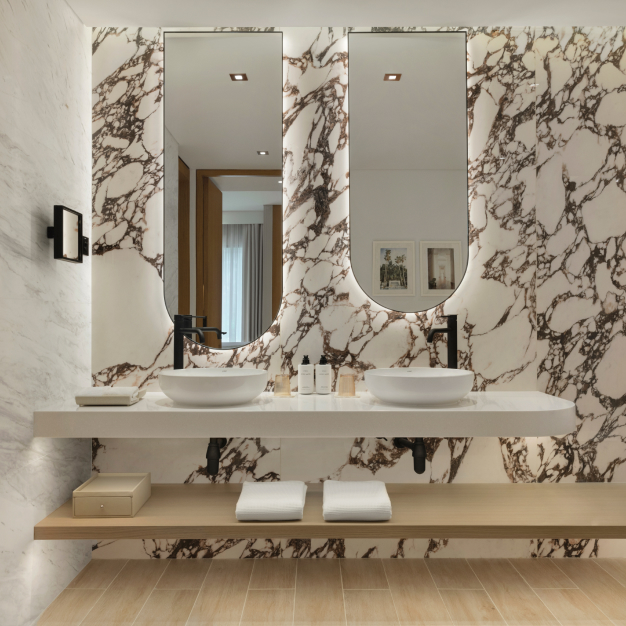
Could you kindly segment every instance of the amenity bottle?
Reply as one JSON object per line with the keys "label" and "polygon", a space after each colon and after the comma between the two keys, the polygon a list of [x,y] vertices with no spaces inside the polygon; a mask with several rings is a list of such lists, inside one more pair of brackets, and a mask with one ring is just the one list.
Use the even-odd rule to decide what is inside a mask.
{"label": "amenity bottle", "polygon": [[314,366],[310,362],[309,358],[306,354],[298,368],[298,392],[301,394],[312,394],[315,388],[314,377]]}
{"label": "amenity bottle", "polygon": [[319,363],[315,367],[315,382],[317,394],[325,395],[331,393],[332,379],[332,373],[331,366],[324,355],[322,355]]}

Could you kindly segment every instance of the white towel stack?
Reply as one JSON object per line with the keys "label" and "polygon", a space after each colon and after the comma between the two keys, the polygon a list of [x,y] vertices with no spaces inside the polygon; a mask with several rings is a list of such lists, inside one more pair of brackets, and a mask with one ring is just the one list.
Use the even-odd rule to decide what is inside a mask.
{"label": "white towel stack", "polygon": [[277,521],[298,520],[302,519],[307,488],[303,481],[281,481],[279,482],[247,482],[243,483],[242,491],[236,506],[236,518],[240,521]]}
{"label": "white towel stack", "polygon": [[384,482],[378,481],[338,481],[328,480],[324,482],[323,501],[323,516],[325,521],[386,521],[391,519],[392,513],[391,503]]}
{"label": "white towel stack", "polygon": [[104,406],[108,405],[119,406],[129,406],[139,401],[146,394],[145,390],[140,391],[138,387],[119,387],[103,386],[101,387],[95,387],[85,388],[78,391],[75,396],[76,403],[80,406]]}

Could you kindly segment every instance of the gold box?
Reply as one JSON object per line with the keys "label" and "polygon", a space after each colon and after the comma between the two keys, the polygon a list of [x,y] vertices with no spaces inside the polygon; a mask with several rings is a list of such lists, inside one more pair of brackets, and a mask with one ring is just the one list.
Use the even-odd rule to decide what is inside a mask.
{"label": "gold box", "polygon": [[73,511],[74,517],[134,517],[151,495],[151,473],[102,473],[94,476],[73,491]]}

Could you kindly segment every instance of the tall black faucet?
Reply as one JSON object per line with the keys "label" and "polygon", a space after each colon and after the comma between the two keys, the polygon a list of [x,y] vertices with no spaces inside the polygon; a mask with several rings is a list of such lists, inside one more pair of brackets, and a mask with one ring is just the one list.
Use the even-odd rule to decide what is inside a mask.
{"label": "tall black faucet", "polygon": [[447,318],[447,328],[431,328],[427,337],[427,343],[432,343],[434,335],[438,333],[445,333],[448,335],[447,340],[447,356],[448,362],[447,367],[450,369],[457,369],[458,363],[457,358],[457,314],[443,316],[439,316],[443,318]]}
{"label": "tall black faucet", "polygon": [[183,337],[186,335],[196,334],[200,343],[205,343],[204,332],[214,332],[221,336],[227,334],[216,327],[193,327],[191,324],[193,319],[203,319],[205,324],[208,322],[206,316],[178,315],[174,315],[174,369],[184,369],[184,344]]}

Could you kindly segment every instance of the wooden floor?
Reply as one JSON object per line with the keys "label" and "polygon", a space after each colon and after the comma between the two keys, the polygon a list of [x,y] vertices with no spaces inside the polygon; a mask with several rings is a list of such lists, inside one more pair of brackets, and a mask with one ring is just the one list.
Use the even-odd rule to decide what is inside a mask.
{"label": "wooden floor", "polygon": [[86,626],[90,625],[231,626],[261,624],[304,625],[389,624],[442,626],[446,625],[575,626],[626,626],[626,560],[596,559],[489,559],[474,560],[442,559],[375,559],[141,560],[93,560],[57,598],[39,620],[38,625]]}

